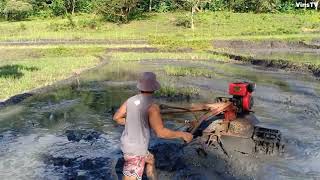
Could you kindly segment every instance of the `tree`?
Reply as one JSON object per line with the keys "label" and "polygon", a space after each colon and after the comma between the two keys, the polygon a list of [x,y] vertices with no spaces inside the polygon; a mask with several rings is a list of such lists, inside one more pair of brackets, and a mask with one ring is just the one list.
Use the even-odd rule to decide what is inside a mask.
{"label": "tree", "polygon": [[16,0],[9,0],[6,4],[4,9],[3,11],[6,20],[22,20],[26,18],[31,14],[33,9],[31,4],[30,4],[27,2]]}
{"label": "tree", "polygon": [[3,12],[6,6],[6,0],[0,0],[0,14],[3,14]]}
{"label": "tree", "polygon": [[186,5],[191,11],[191,29],[195,30],[194,29],[194,16],[196,12],[201,11],[201,7],[200,9],[199,7],[206,3],[208,3],[212,0],[185,0]]}
{"label": "tree", "polygon": [[73,15],[75,11],[76,4],[76,0],[64,0],[64,5],[67,13],[69,13]]}
{"label": "tree", "polygon": [[55,0],[50,4],[50,8],[55,16],[65,15],[63,14],[65,14],[67,10],[66,9],[64,0]]}
{"label": "tree", "polygon": [[152,10],[152,0],[149,0],[149,12],[153,11]]}
{"label": "tree", "polygon": [[113,22],[122,23],[126,23],[134,16],[137,11],[138,0],[97,0],[96,8],[97,8],[99,12],[100,12],[104,15],[106,19]]}

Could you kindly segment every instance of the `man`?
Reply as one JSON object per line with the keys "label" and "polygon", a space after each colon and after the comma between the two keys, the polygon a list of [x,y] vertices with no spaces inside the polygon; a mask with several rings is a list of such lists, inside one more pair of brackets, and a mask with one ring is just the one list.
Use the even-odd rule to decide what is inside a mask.
{"label": "man", "polygon": [[137,87],[140,91],[140,94],[133,96],[123,103],[119,109],[115,114],[113,118],[118,124],[125,125],[125,129],[122,134],[121,139],[121,148],[124,155],[124,166],[123,170],[124,180],[132,180],[141,179],[144,171],[144,167],[146,164],[146,172],[148,179],[158,179],[155,170],[155,162],[154,157],[148,150],[150,135],[150,128],[153,129],[157,137],[167,139],[182,139],[186,142],[189,143],[193,138],[192,134],[185,132],[171,130],[164,127],[160,112],[160,109],[158,105],[154,104],[152,95],[153,95],[155,91],[160,89],[160,85],[156,79],[156,75],[151,72],[144,72],[139,79]]}

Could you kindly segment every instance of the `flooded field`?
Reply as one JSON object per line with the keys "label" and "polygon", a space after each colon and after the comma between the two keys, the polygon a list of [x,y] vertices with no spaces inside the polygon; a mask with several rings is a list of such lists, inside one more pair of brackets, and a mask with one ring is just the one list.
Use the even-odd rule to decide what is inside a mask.
{"label": "flooded field", "polygon": [[[0,179],[114,179],[121,178],[122,155],[119,146],[119,141],[123,128],[115,124],[112,120],[112,115],[119,105],[127,98],[136,93],[135,82],[139,73],[145,71],[152,71],[156,72],[163,86],[174,87],[178,89],[190,89],[190,95],[186,97],[172,92],[171,97],[177,98],[168,98],[163,94],[159,94],[157,100],[161,103],[185,105],[198,102],[213,102],[216,96],[227,96],[228,83],[235,81],[251,81],[257,83],[254,111],[263,126],[280,129],[285,139],[285,152],[280,156],[248,156],[236,154],[229,159],[218,151],[213,151],[205,158],[198,156],[192,144],[184,148],[181,141],[169,141],[153,138],[150,148],[157,158],[156,164],[161,179],[260,179],[264,180],[273,179],[320,179],[320,81],[308,75],[278,71],[274,69],[264,69],[252,66],[237,64],[230,64],[213,61],[205,61],[162,59],[150,59],[138,61],[127,62],[117,61],[111,61],[105,65],[82,74],[78,77],[55,85],[40,92],[18,104],[2,107],[0,111]],[[205,70],[206,74],[199,74],[195,76],[182,76],[169,75],[164,68],[169,66],[174,67],[182,66]],[[166,117],[166,125],[174,129],[179,128],[183,125],[170,120],[171,117]]]}

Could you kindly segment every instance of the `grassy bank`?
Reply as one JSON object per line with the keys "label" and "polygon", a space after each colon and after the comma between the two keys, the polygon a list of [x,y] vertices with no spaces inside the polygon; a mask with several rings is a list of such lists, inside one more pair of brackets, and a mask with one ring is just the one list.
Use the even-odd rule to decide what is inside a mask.
{"label": "grassy bank", "polygon": [[0,84],[1,88],[0,99],[5,99],[16,94],[40,87],[49,85],[55,82],[66,78],[87,68],[93,67],[101,61],[95,56],[98,55],[104,50],[100,48],[85,48],[87,47],[78,48],[56,47],[58,48],[36,49],[17,49],[11,50],[5,49],[1,49],[0,52],[2,56],[0,59]]}
{"label": "grassy bank", "polygon": [[256,65],[273,68],[289,70],[296,71],[304,72],[308,72],[312,73],[315,77],[320,77],[320,59],[318,55],[317,54],[297,53],[277,53],[277,52],[270,54],[258,54],[260,55],[251,54],[251,55],[239,53],[240,54],[225,52],[213,52],[213,54],[225,56],[229,57],[231,59],[251,64]]}
{"label": "grassy bank", "polygon": [[177,60],[182,59],[195,60],[211,60],[222,61],[226,62],[226,61],[230,60],[228,56],[220,55],[204,52],[186,52],[188,53],[182,52],[154,52],[150,53],[148,52],[144,53],[138,52],[124,52],[120,53],[113,53],[112,55],[112,59],[114,60],[129,61],[137,61],[154,59],[163,60]]}
{"label": "grassy bank", "polygon": [[16,40],[59,39],[144,39],[148,40],[154,44],[178,47],[179,46],[191,46],[201,48],[207,47],[212,39],[263,39],[267,38],[288,39],[308,39],[320,36],[320,13],[298,14],[261,14],[245,13],[213,12],[197,13],[195,21],[195,30],[178,26],[176,26],[177,22],[182,16],[186,16],[187,12],[178,12],[174,13],[157,13],[149,14],[142,20],[137,20],[133,21],[128,24],[120,25],[105,22],[99,17],[91,15],[76,15],[72,23],[66,18],[57,17],[49,20],[34,19],[30,21],[16,22],[0,22],[0,41],[11,40]]}
{"label": "grassy bank", "polygon": [[[239,39],[252,40],[277,39],[289,41],[301,40],[306,41],[320,37],[320,13],[298,14],[265,14],[218,12],[213,13],[198,13],[195,18],[195,30],[176,25],[181,16],[185,16],[187,12],[177,12],[175,13],[158,13],[148,14],[146,18],[121,25],[114,24],[103,21],[99,17],[91,15],[76,15],[73,19],[73,24],[66,18],[58,17],[51,19],[35,19],[19,22],[0,22],[0,41],[20,41],[27,40],[36,42],[41,39],[51,40],[61,40],[68,39],[79,40],[79,45],[48,45],[0,46],[0,84],[2,88],[0,95],[0,99],[4,99],[16,94],[35,88],[45,86],[66,78],[78,71],[97,65],[100,61],[97,55],[107,52],[107,48],[157,47],[161,50],[180,48],[193,48],[193,51],[187,49],[185,52],[114,52],[106,54],[115,62],[120,61],[129,68],[125,76],[112,72],[108,76],[101,72],[94,72],[91,76],[96,76],[126,78],[130,81],[134,78],[129,65],[142,60],[186,60],[211,60],[229,62],[231,56],[220,54],[212,54],[205,50],[213,50],[212,41],[222,39]],[[209,77],[217,75],[201,69],[183,68],[169,66],[162,70],[169,76],[196,76]],[[124,40],[133,39],[146,40],[149,44],[112,43],[104,45],[85,45],[80,42],[86,39],[109,40]],[[320,61],[309,61],[314,59],[312,55],[300,57],[296,56],[285,59],[295,64],[304,64],[308,66],[319,65]],[[171,94],[173,87],[169,84],[166,89],[161,90],[162,94]],[[110,69],[120,68],[120,63],[110,65]],[[191,94],[197,92],[191,89]]]}

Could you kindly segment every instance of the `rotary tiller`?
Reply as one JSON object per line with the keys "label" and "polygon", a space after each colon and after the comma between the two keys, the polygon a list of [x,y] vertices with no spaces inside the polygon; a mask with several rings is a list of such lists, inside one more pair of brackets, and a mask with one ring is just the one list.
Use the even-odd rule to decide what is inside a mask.
{"label": "rotary tiller", "polygon": [[200,117],[190,122],[187,131],[192,133],[195,139],[199,139],[203,146],[202,150],[206,154],[206,150],[213,146],[221,148],[224,153],[228,156],[232,150],[245,154],[259,153],[274,154],[282,152],[284,146],[281,141],[281,133],[279,130],[258,126],[259,122],[252,109],[254,103],[252,95],[255,89],[255,84],[246,82],[229,83],[229,94],[233,97],[219,97],[216,99],[216,103],[208,104],[200,104],[189,107],[176,107],[165,105],[161,105],[161,114],[169,114],[190,113],[203,112]]}

